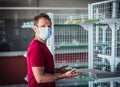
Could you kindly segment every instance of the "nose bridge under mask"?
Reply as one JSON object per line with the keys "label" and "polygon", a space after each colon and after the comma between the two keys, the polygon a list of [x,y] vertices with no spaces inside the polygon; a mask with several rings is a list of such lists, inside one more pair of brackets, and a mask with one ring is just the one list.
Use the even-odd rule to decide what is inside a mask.
{"label": "nose bridge under mask", "polygon": [[52,33],[50,28],[48,27],[49,28],[45,27],[40,27],[42,28],[39,28],[37,33],[40,38],[44,40],[46,40],[50,37]]}

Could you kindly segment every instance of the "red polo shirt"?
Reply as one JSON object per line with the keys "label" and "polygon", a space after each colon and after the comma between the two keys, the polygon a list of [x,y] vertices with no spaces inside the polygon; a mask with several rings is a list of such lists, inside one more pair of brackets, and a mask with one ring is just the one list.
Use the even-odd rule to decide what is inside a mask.
{"label": "red polo shirt", "polygon": [[54,64],[53,57],[51,53],[47,47],[46,44],[39,42],[41,41],[36,40],[32,40],[32,42],[30,44],[28,48],[27,55],[27,59],[28,73],[28,81],[29,87],[55,87],[55,83],[54,82],[48,83],[42,83],[38,84],[36,81],[32,71],[32,67],[45,67],[45,73],[55,74],[54,73]]}

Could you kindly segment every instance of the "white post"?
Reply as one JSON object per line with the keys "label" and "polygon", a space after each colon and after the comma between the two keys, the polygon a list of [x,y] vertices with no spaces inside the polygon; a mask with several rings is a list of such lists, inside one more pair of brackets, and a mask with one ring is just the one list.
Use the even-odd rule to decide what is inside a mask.
{"label": "white post", "polygon": [[113,1],[112,14],[112,18],[116,18],[117,17],[116,13],[117,15],[116,11],[117,13],[117,1]]}
{"label": "white post", "polygon": [[[96,44],[100,43],[99,42],[99,26],[96,26]],[[96,47],[96,50],[98,50],[98,47]]]}
{"label": "white post", "polygon": [[[103,38],[102,43],[106,45],[106,32],[107,26],[103,26],[102,28],[103,32],[102,30],[103,36]],[[105,54],[106,47],[102,47],[102,53]]]}
{"label": "white post", "polygon": [[[88,32],[88,61],[89,69],[93,69],[93,24],[89,24],[88,29],[89,27]],[[89,3],[88,8],[89,6],[88,10],[89,8],[88,13],[89,14],[88,17],[90,19],[92,19],[92,7]]]}
{"label": "white post", "polygon": [[47,41],[47,45],[49,49],[53,55],[53,57],[55,53],[54,52],[55,47],[54,44],[54,20],[53,13],[48,13],[49,17],[51,18],[52,26],[51,25],[52,31],[52,35]]}
{"label": "white post", "polygon": [[111,72],[114,72],[115,64],[116,51],[116,38],[117,40],[116,35],[116,31],[115,24],[110,24],[112,31],[112,42],[111,49],[112,47],[111,52],[111,56],[113,57],[111,57],[113,61],[111,63]]}
{"label": "white post", "polygon": [[[88,63],[89,69],[93,69],[93,58],[94,60],[93,55],[93,24],[91,22],[88,27],[89,28],[88,31]],[[92,5],[88,4],[88,19],[93,19],[93,12]],[[89,87],[93,87],[93,82],[89,82]]]}
{"label": "white post", "polygon": [[[106,32],[107,26],[102,26],[102,30],[103,36],[102,35],[103,40],[102,38],[102,44],[105,45],[106,45]],[[106,48],[106,46],[102,46],[102,54],[105,54]],[[103,65],[105,63],[105,59],[103,57],[102,61]],[[105,71],[105,67],[102,67],[102,70]]]}
{"label": "white post", "polygon": [[[115,54],[117,53],[116,48],[116,41],[117,37],[116,39],[116,33],[115,24],[113,24],[112,26],[111,24],[112,34],[112,44],[111,48],[112,46],[112,51],[111,55],[112,55],[113,62],[111,62],[111,72],[114,72],[115,70],[115,59],[116,55]],[[117,18],[117,12],[116,14],[117,10],[117,5],[116,7],[117,3],[116,1],[113,1],[113,5],[112,10],[113,8],[112,13],[112,18]],[[110,82],[110,87],[113,87],[113,81]]]}

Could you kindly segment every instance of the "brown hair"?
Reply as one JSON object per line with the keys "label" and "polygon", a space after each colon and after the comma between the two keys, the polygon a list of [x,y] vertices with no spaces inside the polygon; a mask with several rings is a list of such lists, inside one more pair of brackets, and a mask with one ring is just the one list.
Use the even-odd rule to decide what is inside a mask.
{"label": "brown hair", "polygon": [[50,21],[51,21],[50,17],[45,13],[40,13],[34,17],[34,25],[37,25],[39,19],[41,18],[45,18],[49,20]]}

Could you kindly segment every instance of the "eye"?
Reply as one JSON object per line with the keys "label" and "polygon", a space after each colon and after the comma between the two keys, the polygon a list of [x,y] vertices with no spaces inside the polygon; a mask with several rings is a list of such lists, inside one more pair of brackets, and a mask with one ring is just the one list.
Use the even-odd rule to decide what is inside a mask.
{"label": "eye", "polygon": [[40,26],[43,27],[45,27],[45,25]]}
{"label": "eye", "polygon": [[47,27],[51,28],[51,24],[50,26]]}

